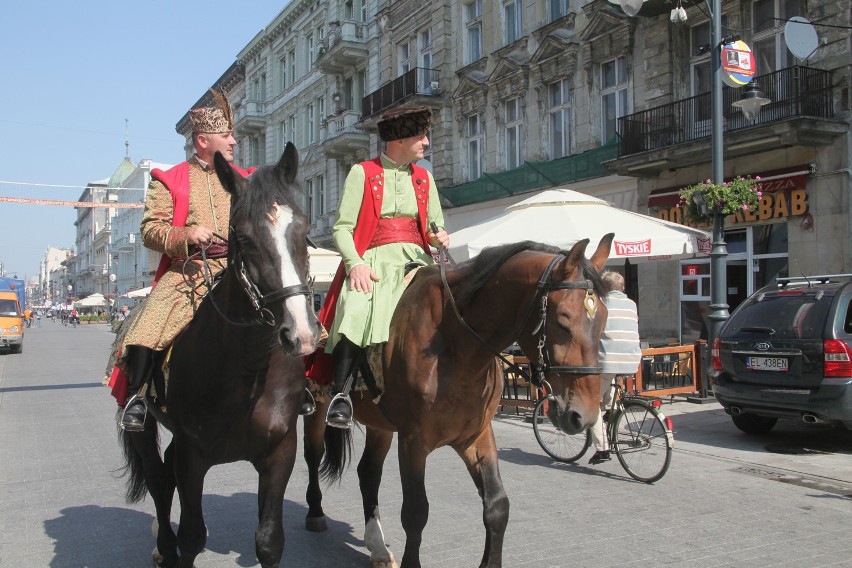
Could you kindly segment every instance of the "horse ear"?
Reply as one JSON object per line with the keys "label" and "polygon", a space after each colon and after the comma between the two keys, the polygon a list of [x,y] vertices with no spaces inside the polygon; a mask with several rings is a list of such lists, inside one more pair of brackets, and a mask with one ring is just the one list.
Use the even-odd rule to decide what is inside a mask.
{"label": "horse ear", "polygon": [[298,169],[298,152],[295,146],[289,141],[285,147],[284,151],[275,169],[278,176],[287,184],[291,184],[295,181]]}
{"label": "horse ear", "polygon": [[591,258],[591,263],[594,265],[598,272],[600,272],[609,256],[611,251],[611,244],[614,238],[614,233],[609,233],[603,236],[595,252]]}
{"label": "horse ear", "polygon": [[237,186],[235,178],[235,173],[229,162],[225,159],[219,151],[216,151],[213,162],[215,170],[225,190],[232,194],[237,190]]}
{"label": "horse ear", "polygon": [[590,240],[586,238],[575,243],[569,252],[566,259],[563,264],[565,267],[566,273],[571,272],[584,261],[585,255],[585,251]]}

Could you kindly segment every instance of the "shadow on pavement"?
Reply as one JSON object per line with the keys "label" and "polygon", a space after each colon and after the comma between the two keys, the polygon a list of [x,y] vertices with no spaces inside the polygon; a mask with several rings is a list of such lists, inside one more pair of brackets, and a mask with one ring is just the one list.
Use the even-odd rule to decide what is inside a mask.
{"label": "shadow on pavement", "polygon": [[[54,554],[50,568],[64,568],[70,566],[92,568],[149,567],[155,542],[150,529],[154,519],[151,499],[146,496],[146,502],[152,512],[146,513],[127,508],[88,505],[61,509],[61,517],[44,521],[45,532],[53,540]],[[352,527],[347,523],[327,518],[328,530],[324,533],[312,533],[303,528],[307,507],[285,500],[284,507],[285,547],[282,565],[316,566],[343,565],[363,565],[369,563],[369,558],[358,548],[364,544],[352,534]],[[205,551],[198,557],[197,564],[205,566],[204,554],[209,552],[225,556],[236,555],[236,566],[253,567],[258,565],[255,550],[254,535],[257,524],[257,495],[242,492],[227,496],[208,494],[203,497],[204,517],[208,535]],[[312,550],[309,564],[305,558],[296,558],[287,551]],[[179,514],[173,511],[172,529],[176,531]]]}

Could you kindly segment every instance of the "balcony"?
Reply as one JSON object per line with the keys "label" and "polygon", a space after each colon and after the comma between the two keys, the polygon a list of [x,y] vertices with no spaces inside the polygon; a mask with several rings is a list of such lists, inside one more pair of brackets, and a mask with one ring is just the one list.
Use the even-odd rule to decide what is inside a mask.
{"label": "balcony", "polygon": [[111,248],[111,252],[122,252],[133,251],[135,250],[138,237],[137,233],[131,233],[115,240]]}
{"label": "balcony", "polygon": [[369,54],[367,44],[366,24],[354,21],[344,21],[335,27],[333,22],[331,32],[319,45],[316,65],[323,73],[332,74],[341,74],[366,63]]}
{"label": "balcony", "polygon": [[234,128],[238,133],[247,135],[256,134],[265,130],[267,125],[265,111],[266,101],[248,100],[237,107],[234,113]]}
{"label": "balcony", "polygon": [[362,118],[366,123],[372,117],[379,115],[402,101],[409,102],[413,105],[424,105],[429,106],[435,103],[435,99],[441,96],[440,74],[438,70],[427,68],[415,67],[366,96],[362,101]]}
{"label": "balcony", "polygon": [[369,151],[369,134],[355,126],[361,120],[358,111],[344,110],[338,114],[326,118],[326,135],[319,148],[328,158],[339,159],[349,154],[358,153],[359,155]]}
{"label": "balcony", "polygon": [[[771,102],[763,107],[753,122],[747,121],[739,109],[731,105],[741,96],[741,89],[723,88],[723,124],[725,151],[738,156],[784,147],[826,145],[845,132],[846,125],[834,118],[832,76],[830,71],[796,66],[754,78],[760,89]],[[619,156],[606,166],[621,175],[652,175],[666,170],[710,162],[711,97],[710,92],[618,118]]]}

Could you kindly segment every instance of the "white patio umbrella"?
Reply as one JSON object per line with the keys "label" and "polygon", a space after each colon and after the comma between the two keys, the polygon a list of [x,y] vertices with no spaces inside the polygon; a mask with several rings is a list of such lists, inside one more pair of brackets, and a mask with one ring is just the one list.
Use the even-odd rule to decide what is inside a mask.
{"label": "white patio umbrella", "polygon": [[143,298],[147,296],[151,293],[152,286],[146,287],[130,291],[129,291],[121,297],[128,298]]}
{"label": "white patio umbrella", "polygon": [[[603,235],[615,232],[610,261],[627,259],[634,260],[681,258],[700,252],[709,252],[710,235],[703,231],[615,207],[606,201],[571,190],[558,188],[545,191],[506,208],[504,212],[483,221],[450,234],[451,245],[450,252],[454,259],[459,262],[475,256],[487,247],[529,240],[552,245],[567,249],[580,240],[589,238],[592,252]],[[699,239],[704,246],[699,251]]]}
{"label": "white patio umbrella", "polygon": [[105,307],[109,305],[109,301],[101,293],[95,293],[80,300],[74,302],[74,308],[100,307]]}
{"label": "white patio umbrella", "polygon": [[310,274],[315,280],[315,285],[323,284],[326,285],[330,284],[338,268],[341,258],[340,254],[333,250],[322,248],[317,248],[309,247],[310,265]]}

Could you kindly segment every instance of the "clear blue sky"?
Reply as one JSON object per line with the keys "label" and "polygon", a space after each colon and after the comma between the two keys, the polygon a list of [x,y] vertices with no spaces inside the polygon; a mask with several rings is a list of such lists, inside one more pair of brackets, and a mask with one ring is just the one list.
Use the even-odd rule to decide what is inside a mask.
{"label": "clear blue sky", "polygon": [[[183,140],[175,131],[175,124],[235,60],[240,50],[279,13],[289,0],[198,1],[194,0],[133,2],[128,0],[30,0],[7,3],[0,19],[0,48],[3,54],[3,77],[0,86],[0,196],[77,200],[87,182],[108,178],[124,157],[125,119],[129,121],[130,156],[135,165],[144,158],[173,164],[183,160]],[[48,246],[64,248],[74,246],[76,209],[69,207],[0,203],[0,257],[9,275],[16,273],[21,278],[38,274],[40,260]],[[37,184],[78,186],[73,188],[48,188]]]}

